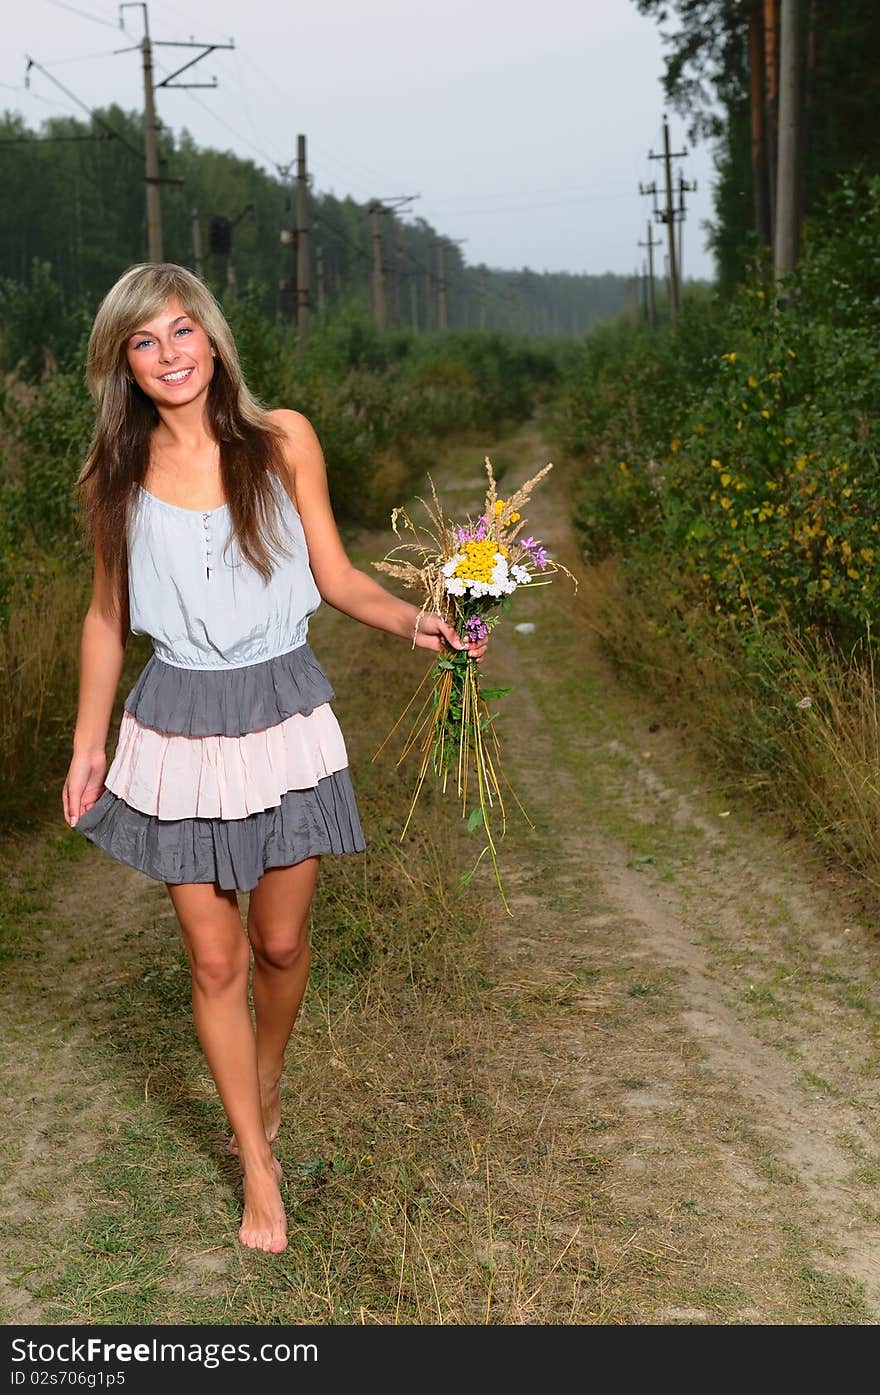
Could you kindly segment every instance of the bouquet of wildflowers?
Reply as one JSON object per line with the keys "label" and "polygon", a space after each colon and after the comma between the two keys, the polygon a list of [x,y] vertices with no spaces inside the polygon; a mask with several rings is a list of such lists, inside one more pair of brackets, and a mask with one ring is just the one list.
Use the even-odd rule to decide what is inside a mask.
{"label": "bouquet of wildflowers", "polygon": [[[526,536],[522,510],[532,491],[552,467],[549,463],[506,500],[499,498],[490,460],[486,457],[487,489],[482,514],[461,524],[447,516],[431,482],[431,500],[420,499],[427,521],[418,524],[404,508],[392,512],[392,526],[401,543],[374,566],[422,593],[421,611],[438,612],[468,643],[486,638],[510,605],[513,593],[522,586],[547,584],[557,571],[572,576],[533,536]],[[469,830],[484,828],[487,841],[475,865],[461,880],[468,881],[485,853],[489,852],[502,900],[507,908],[498,865],[495,826],[499,823],[502,836],[507,824],[501,781],[512,792],[500,765],[500,747],[488,703],[510,693],[510,688],[481,688],[478,665],[463,651],[440,656],[428,672],[388,737],[423,695],[397,763],[401,763],[414,748],[420,752],[420,765],[413,795],[401,838],[405,835],[429,770],[440,782],[444,793],[453,780]],[[415,553],[415,561],[402,556]]]}

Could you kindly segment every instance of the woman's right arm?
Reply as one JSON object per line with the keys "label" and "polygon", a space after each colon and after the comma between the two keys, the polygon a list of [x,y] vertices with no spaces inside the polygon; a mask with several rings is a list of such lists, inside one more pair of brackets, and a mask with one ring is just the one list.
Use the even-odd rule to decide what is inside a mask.
{"label": "woman's right arm", "polygon": [[94,585],[82,632],[78,713],[73,741],[73,754],[63,791],[64,820],[71,826],[97,801],[103,791],[107,768],[106,745],[113,705],[121,673],[127,636],[127,620],[122,617],[111,593],[100,554],[96,549]]}

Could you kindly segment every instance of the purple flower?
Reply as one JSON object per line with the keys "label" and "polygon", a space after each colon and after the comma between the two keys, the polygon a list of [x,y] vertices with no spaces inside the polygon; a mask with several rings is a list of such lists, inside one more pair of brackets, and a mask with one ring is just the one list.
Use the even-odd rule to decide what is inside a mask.
{"label": "purple flower", "polygon": [[532,553],[532,561],[541,570],[545,569],[549,560],[546,550],[543,546],[538,546]]}
{"label": "purple flower", "polygon": [[467,619],[465,628],[467,640],[472,643],[481,641],[487,637],[489,632],[489,628],[484,619],[480,615],[474,614]]}

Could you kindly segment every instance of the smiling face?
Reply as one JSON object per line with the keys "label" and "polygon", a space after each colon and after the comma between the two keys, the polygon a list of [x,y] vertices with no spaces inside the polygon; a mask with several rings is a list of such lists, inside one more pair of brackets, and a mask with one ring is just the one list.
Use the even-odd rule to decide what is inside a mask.
{"label": "smiling face", "polygon": [[214,372],[215,355],[207,334],[197,322],[191,318],[177,299],[170,299],[159,315],[139,326],[126,342],[126,357],[132,379],[158,408],[190,404],[206,394]]}

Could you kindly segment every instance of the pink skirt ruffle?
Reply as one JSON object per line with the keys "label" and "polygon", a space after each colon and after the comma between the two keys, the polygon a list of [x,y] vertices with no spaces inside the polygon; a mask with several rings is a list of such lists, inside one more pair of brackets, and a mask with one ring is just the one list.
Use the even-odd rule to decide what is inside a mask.
{"label": "pink skirt ruffle", "polygon": [[123,714],[115,757],[104,781],[107,788],[133,808],[164,820],[199,818],[239,819],[278,806],[287,791],[311,789],[327,776],[345,769],[348,763],[344,739],[332,707],[327,703],[316,707],[307,715],[298,713],[266,729],[235,737],[168,735],[141,724],[128,712]]}

